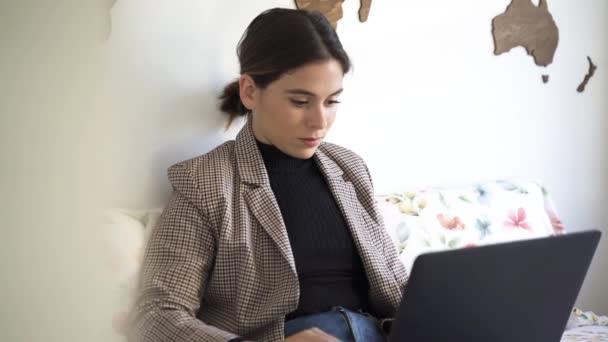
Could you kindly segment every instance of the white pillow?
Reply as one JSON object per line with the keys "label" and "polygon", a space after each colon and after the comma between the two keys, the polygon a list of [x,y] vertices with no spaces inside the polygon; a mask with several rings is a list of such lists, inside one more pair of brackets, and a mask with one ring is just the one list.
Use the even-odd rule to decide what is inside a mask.
{"label": "white pillow", "polygon": [[126,328],[128,313],[134,302],[138,284],[139,272],[143,259],[146,243],[152,229],[160,216],[162,209],[139,210],[115,209],[110,209],[105,212],[103,226],[105,271],[110,275],[110,286],[114,294],[115,301],[112,306],[113,310],[110,324],[115,334],[124,336]]}

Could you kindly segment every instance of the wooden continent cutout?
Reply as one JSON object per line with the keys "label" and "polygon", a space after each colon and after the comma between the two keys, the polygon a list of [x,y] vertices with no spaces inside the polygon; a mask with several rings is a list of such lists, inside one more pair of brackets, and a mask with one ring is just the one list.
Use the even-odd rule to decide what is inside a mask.
{"label": "wooden continent cutout", "polygon": [[[295,0],[296,6],[298,9],[309,10],[309,11],[316,10],[322,13],[329,21],[334,29],[336,29],[338,21],[343,17],[343,11],[342,4],[345,0]],[[360,0],[361,4],[359,11],[359,20],[363,22],[367,21],[371,7],[372,0]]]}
{"label": "wooden continent cutout", "polygon": [[342,6],[343,0],[296,0],[296,5],[298,9],[301,9],[311,11],[315,10],[321,12],[328,20],[331,24],[335,30],[337,26],[337,22],[343,17],[343,11]]}
{"label": "wooden continent cutout", "polygon": [[371,8],[372,0],[360,0],[361,6],[360,4],[359,14],[359,18],[360,22],[366,22],[369,16],[369,13]]}
{"label": "wooden continent cutout", "polygon": [[513,0],[507,8],[506,12],[495,17],[492,22],[492,33],[494,38],[495,48],[494,54],[497,55],[510,51],[513,47],[521,46],[525,48],[528,54],[533,56],[536,65],[541,66],[546,66],[552,63],[555,52],[557,48],[559,37],[559,33],[558,28],[551,14],[548,9],[547,0],[539,0],[539,5],[537,6],[529,0]]}

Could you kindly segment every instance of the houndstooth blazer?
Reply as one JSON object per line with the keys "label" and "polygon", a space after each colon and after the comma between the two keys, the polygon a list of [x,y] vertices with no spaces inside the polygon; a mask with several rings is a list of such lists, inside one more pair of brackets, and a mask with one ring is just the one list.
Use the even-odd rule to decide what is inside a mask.
{"label": "houndstooth blazer", "polygon": [[[176,341],[226,341],[238,336],[257,341],[280,341],[284,339],[284,316],[298,307],[299,283],[289,240],[279,207],[271,189],[268,176],[249,121],[234,140],[227,142],[204,155],[172,165],[167,172],[174,191],[150,237],[144,257],[139,293],[131,315],[130,340],[159,342]],[[368,170],[361,158],[347,149],[328,143],[322,143],[316,151],[314,158],[344,216],[362,260],[369,283],[369,297],[373,314],[380,318],[393,317],[402,297],[402,291],[407,281],[406,271],[386,230],[374,200],[373,188]]]}

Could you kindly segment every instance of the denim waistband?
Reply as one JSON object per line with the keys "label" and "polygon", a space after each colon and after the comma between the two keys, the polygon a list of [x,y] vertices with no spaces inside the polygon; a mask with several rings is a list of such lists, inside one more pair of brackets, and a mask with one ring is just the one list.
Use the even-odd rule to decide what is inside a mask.
{"label": "denim waistband", "polygon": [[339,306],[336,306],[327,311],[310,315],[300,316],[285,322],[285,338],[304,330],[316,327],[337,338],[345,342],[351,341],[354,342],[385,342],[386,338],[380,327],[379,320],[372,315],[361,310],[355,311]]}

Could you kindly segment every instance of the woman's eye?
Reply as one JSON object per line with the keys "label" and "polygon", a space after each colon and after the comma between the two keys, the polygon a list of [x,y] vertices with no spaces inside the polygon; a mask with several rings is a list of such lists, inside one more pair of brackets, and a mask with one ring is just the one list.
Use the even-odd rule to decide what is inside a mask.
{"label": "woman's eye", "polygon": [[328,101],[328,104],[331,105],[335,105],[341,103],[340,101],[335,100],[332,100]]}
{"label": "woman's eye", "polygon": [[299,107],[305,106],[308,102],[307,101],[303,101],[299,100],[291,99],[291,102],[295,105]]}

